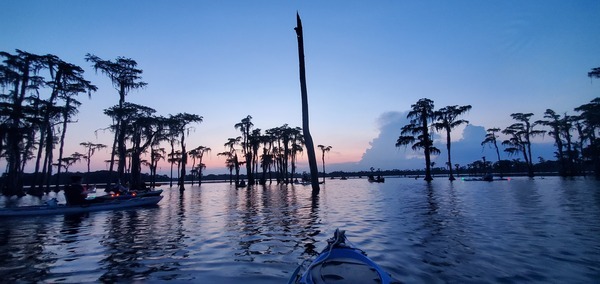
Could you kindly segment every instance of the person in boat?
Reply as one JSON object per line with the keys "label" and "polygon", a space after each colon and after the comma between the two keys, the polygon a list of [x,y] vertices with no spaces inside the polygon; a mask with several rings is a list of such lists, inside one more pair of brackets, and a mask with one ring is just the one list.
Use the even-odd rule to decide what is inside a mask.
{"label": "person in boat", "polygon": [[121,184],[121,182],[120,181],[115,184],[115,185],[111,187],[106,189],[105,192],[112,194],[116,194],[121,195],[127,194],[129,192],[129,188],[127,186],[128,184],[125,185],[125,186]]}
{"label": "person in boat", "polygon": [[147,185],[145,181],[142,181],[140,185],[138,186],[140,187],[135,190],[138,192],[145,192],[150,191],[150,189]]}
{"label": "person in boat", "polygon": [[83,187],[82,182],[83,179],[82,176],[75,175],[70,177],[71,183],[65,187],[64,191],[65,198],[68,205],[81,205],[93,203],[95,201],[86,199],[88,194],[87,190]]}

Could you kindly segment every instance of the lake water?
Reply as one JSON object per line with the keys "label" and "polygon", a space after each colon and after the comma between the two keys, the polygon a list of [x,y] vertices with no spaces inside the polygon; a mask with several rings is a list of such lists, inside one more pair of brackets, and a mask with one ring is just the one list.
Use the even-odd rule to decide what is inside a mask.
{"label": "lake water", "polygon": [[236,189],[225,183],[189,186],[182,196],[177,189],[166,189],[158,207],[89,213],[85,215],[33,217],[4,219],[0,224],[0,282],[138,282],[143,283],[164,281],[206,283],[286,283],[298,264],[315,256],[325,245],[335,228],[346,230],[349,240],[401,282],[412,283],[550,282],[557,283],[598,283],[600,279],[600,181],[581,178],[566,180],[555,177],[530,179],[522,178],[494,182],[458,181],[452,183],[439,176],[429,185],[421,180],[402,178],[387,178],[384,184],[369,183],[366,179],[327,180],[318,198],[311,198],[309,186],[272,186]]}

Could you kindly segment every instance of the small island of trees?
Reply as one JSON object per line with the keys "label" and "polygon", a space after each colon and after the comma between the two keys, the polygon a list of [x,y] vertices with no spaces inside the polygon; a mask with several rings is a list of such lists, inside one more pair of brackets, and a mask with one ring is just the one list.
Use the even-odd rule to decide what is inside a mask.
{"label": "small island of trees", "polygon": [[[510,156],[522,155],[528,177],[534,177],[534,166],[532,154],[532,137],[547,134],[554,139],[554,144],[557,149],[555,153],[558,163],[558,171],[561,176],[570,176],[581,175],[588,171],[594,171],[597,177],[600,173],[600,140],[597,134],[599,129],[600,98],[595,98],[590,102],[574,109],[579,115],[560,115],[550,108],[544,112],[544,119],[532,121],[533,113],[511,113],[511,118],[517,121],[504,129],[496,128],[490,128],[480,145],[488,145],[494,149],[497,155],[497,161],[492,164],[484,159],[482,163],[477,162],[468,167],[488,169],[500,173],[507,172],[512,161],[500,160],[499,142]],[[459,167],[451,163],[451,129],[468,121],[456,118],[471,109],[471,105],[459,106],[447,106],[434,111],[434,101],[424,98],[411,106],[412,110],[407,115],[411,122],[401,129],[401,134],[396,143],[397,147],[410,145],[414,151],[423,151],[425,159],[425,171],[424,178],[427,182],[432,180],[432,168],[434,164],[431,160],[431,155],[436,155],[441,152],[433,144],[432,129],[445,131],[448,156],[446,168],[450,180],[454,180],[453,166]],[[498,141],[500,132],[509,138],[502,141]],[[596,68],[595,73],[591,72],[589,76],[598,77]],[[573,137],[572,132],[577,134],[577,139]],[[521,163],[517,158],[513,163]],[[537,129],[543,126],[550,129]]]}

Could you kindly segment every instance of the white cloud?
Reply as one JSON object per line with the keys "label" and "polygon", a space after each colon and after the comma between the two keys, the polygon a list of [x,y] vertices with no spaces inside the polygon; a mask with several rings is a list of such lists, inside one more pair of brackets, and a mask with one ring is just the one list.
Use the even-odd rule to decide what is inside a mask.
{"label": "white cloud", "polygon": [[[400,169],[423,169],[425,164],[422,152],[413,151],[410,146],[406,147],[395,147],[401,128],[409,122],[406,116],[407,112],[385,112],[378,118],[379,135],[370,142],[370,148],[366,149],[360,161],[353,163],[331,164],[328,171],[368,171],[370,167],[379,168],[383,170]],[[451,131],[452,143],[451,142],[452,164],[459,164],[463,166],[481,159],[485,156],[488,161],[497,162],[495,150],[488,146],[482,146],[481,143],[484,139],[486,134],[486,128],[482,126],[468,125],[461,130]],[[540,156],[547,160],[554,160],[554,146],[550,143],[533,143],[532,148],[535,163]],[[435,145],[441,151],[440,155],[433,156],[432,160],[438,166],[446,165],[447,157],[445,139],[436,139]],[[501,159],[522,159],[521,155],[510,157],[503,151],[504,147],[498,142]],[[435,135],[445,137],[446,133],[436,133]]]}

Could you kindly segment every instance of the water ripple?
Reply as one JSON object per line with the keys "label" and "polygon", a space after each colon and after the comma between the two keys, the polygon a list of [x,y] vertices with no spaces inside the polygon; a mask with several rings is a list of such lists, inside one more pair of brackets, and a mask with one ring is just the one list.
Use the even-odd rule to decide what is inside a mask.
{"label": "water ripple", "polygon": [[600,278],[600,210],[600,187],[597,181],[581,179],[565,180],[557,178],[536,179],[520,178],[492,183],[472,182],[449,182],[439,177],[428,185],[419,180],[388,178],[384,184],[372,184],[363,179],[351,180],[328,180],[317,198],[311,196],[309,187],[272,185],[238,189],[225,183],[189,187],[183,194],[166,188],[160,207],[76,215],[13,219],[0,223],[0,270],[6,282],[49,282],[53,283],[114,282],[204,282],[284,283],[299,263],[312,258],[322,249],[335,228],[345,229],[352,243],[366,251],[370,257],[403,282],[451,283],[488,282],[516,283],[527,282],[593,282]]}

